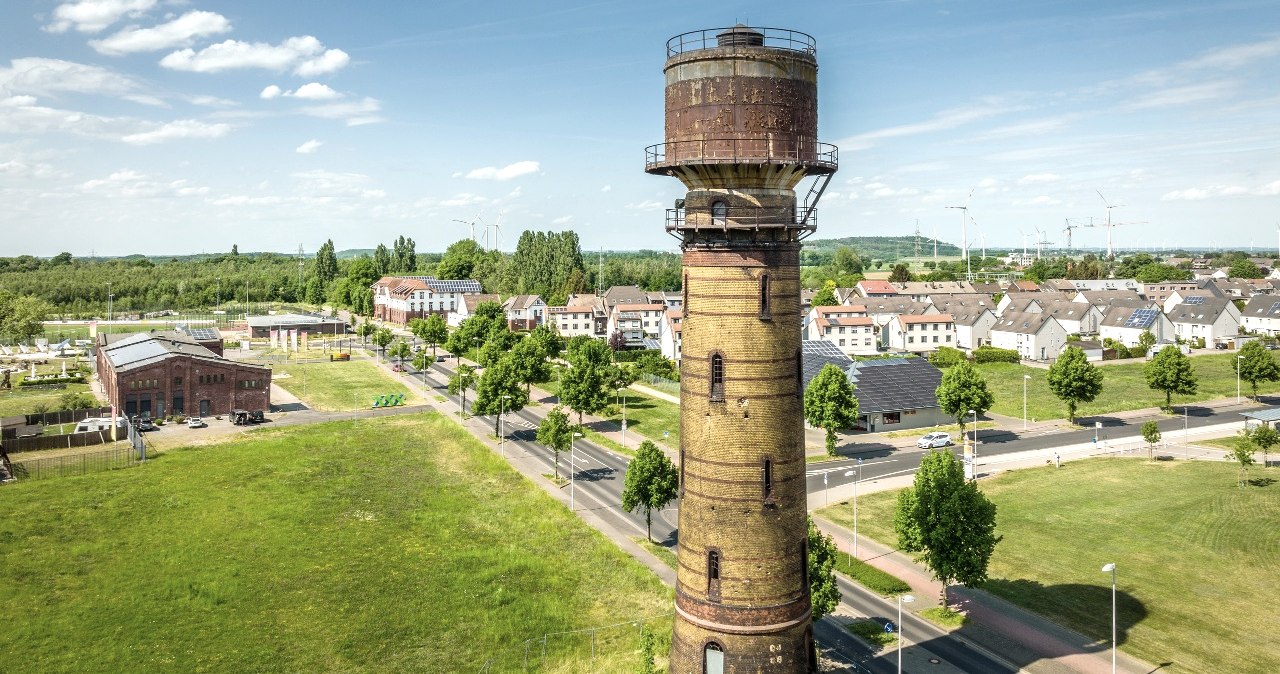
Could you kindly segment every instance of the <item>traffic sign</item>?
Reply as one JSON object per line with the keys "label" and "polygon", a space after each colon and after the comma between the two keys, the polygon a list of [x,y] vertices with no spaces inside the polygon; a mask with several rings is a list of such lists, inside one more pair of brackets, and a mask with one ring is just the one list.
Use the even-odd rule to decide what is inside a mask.
{"label": "traffic sign", "polygon": [[886,622],[885,627],[885,632],[892,634],[895,630],[895,625],[891,622]]}

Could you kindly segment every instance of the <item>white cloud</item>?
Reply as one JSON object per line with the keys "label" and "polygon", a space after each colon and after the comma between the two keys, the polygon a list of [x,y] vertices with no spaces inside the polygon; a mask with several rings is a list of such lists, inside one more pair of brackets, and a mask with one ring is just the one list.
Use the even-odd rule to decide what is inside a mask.
{"label": "white cloud", "polygon": [[1026,185],[1045,184],[1057,182],[1061,180],[1061,176],[1051,173],[1041,173],[1039,174],[1028,174],[1018,179],[1017,183],[1020,185]]}
{"label": "white cloud", "polygon": [[877,141],[890,138],[917,135],[953,129],[980,120],[1020,110],[1021,108],[995,104],[989,104],[984,106],[974,106],[942,111],[925,121],[885,128],[857,135],[840,142],[839,146],[854,149],[865,149],[875,145]]}
{"label": "white cloud", "polygon": [[1230,81],[1218,81],[1163,89],[1148,93],[1128,103],[1122,109],[1129,110],[1138,110],[1186,105],[1223,98],[1236,91],[1237,83]]}
{"label": "white cloud", "polygon": [[264,88],[259,95],[261,99],[270,100],[278,97],[282,94],[282,90],[279,86],[272,84]]}
{"label": "white cloud", "polygon": [[477,195],[469,193],[459,193],[453,197],[440,201],[438,205],[445,206],[462,206],[485,203],[489,201],[487,198]]}
{"label": "white cloud", "polygon": [[82,0],[60,4],[55,9],[53,15],[54,21],[43,28],[48,32],[62,33],[73,27],[79,32],[96,33],[108,27],[126,15],[136,17],[150,9],[156,4],[157,0]]}
{"label": "white cloud", "polygon": [[602,187],[600,191],[603,193],[606,193],[612,191],[612,186],[608,184],[607,184]]}
{"label": "white cloud", "polygon": [[156,51],[181,46],[189,46],[196,37],[225,33],[231,31],[231,23],[223,16],[214,12],[202,11],[191,11],[171,21],[148,28],[128,27],[104,39],[90,41],[89,44],[100,53],[111,55],[121,55],[138,52]]}
{"label": "white cloud", "polygon": [[1280,179],[1264,186],[1258,190],[1258,195],[1271,196],[1280,195]]}
{"label": "white cloud", "polygon": [[663,204],[654,200],[644,200],[646,201],[629,203],[623,207],[629,210],[634,210],[645,211],[658,210],[663,208]]}
{"label": "white cloud", "polygon": [[296,148],[295,152],[299,154],[314,154],[324,143],[315,139],[311,139]]}
{"label": "white cloud", "polygon": [[291,69],[296,75],[311,76],[337,71],[349,63],[349,56],[340,49],[326,49],[318,39],[312,36],[289,37],[278,45],[227,40],[204,48],[198,52],[189,48],[172,52],[161,59],[160,65],[175,70],[212,73],[235,69],[260,68],[280,72]]}
{"label": "white cloud", "polygon": [[977,188],[986,189],[991,189],[1000,186],[1000,181],[994,178],[987,177],[981,180],[976,186]]}
{"label": "white cloud", "polygon": [[188,98],[190,103],[197,105],[212,107],[233,107],[238,104],[234,101],[210,95],[195,95]]}
{"label": "white cloud", "polygon": [[1280,194],[1280,180],[1253,190],[1239,185],[1215,185],[1204,187],[1195,187],[1167,192],[1161,197],[1161,201],[1198,201],[1212,198],[1250,195],[1269,196]]}
{"label": "white cloud", "polygon": [[148,198],[206,196],[209,192],[209,187],[193,185],[189,180],[181,179],[164,182],[153,180],[148,176],[132,169],[121,169],[104,178],[87,180],[78,187],[81,192],[114,198]]}
{"label": "white cloud", "polygon": [[1061,204],[1060,200],[1049,197],[1049,196],[1042,195],[1031,199],[1028,203],[1031,205],[1035,205],[1052,206]]}
{"label": "white cloud", "polygon": [[302,108],[303,113],[311,116],[332,119],[346,119],[347,126],[356,126],[383,121],[383,118],[375,114],[381,110],[381,103],[377,99],[366,97],[361,100],[337,102],[310,106]]}
{"label": "white cloud", "polygon": [[563,216],[555,218],[550,223],[554,225],[559,225],[566,224],[573,220],[573,216]]}
{"label": "white cloud", "polygon": [[1235,45],[1212,50],[1195,59],[1179,64],[1181,68],[1212,68],[1228,70],[1239,68],[1259,60],[1272,57],[1280,56],[1280,36],[1267,41]]}
{"label": "white cloud", "polygon": [[521,176],[538,172],[540,164],[536,161],[525,160],[516,162],[502,167],[485,167],[474,169],[468,172],[464,177],[472,179],[506,181]]}
{"label": "white cloud", "polygon": [[310,100],[330,100],[342,97],[342,94],[336,91],[324,84],[315,82],[311,82],[300,87],[295,91],[287,92],[283,95],[291,97]]}
{"label": "white cloud", "polygon": [[195,120],[176,120],[151,130],[125,135],[120,139],[124,142],[137,145],[149,145],[177,139],[186,139],[190,138],[205,139],[219,138],[230,132],[231,125],[223,123],[209,124]]}
{"label": "white cloud", "polygon": [[91,94],[117,96],[141,102],[155,99],[140,93],[143,87],[138,81],[102,67],[57,59],[34,57],[12,59],[8,68],[0,67],[0,93],[7,91],[13,94],[29,94],[37,96],[52,96],[63,93]]}

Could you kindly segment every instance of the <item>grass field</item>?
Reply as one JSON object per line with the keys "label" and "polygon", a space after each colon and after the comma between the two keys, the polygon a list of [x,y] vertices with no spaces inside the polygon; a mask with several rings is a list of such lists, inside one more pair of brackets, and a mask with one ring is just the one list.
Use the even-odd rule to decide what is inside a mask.
{"label": "grass field", "polygon": [[[1042,420],[1066,418],[1066,406],[1048,389],[1047,370],[1012,364],[999,363],[977,365],[997,399],[992,412],[1017,418],[1023,417],[1023,375],[1030,375],[1027,396],[1029,417]],[[1134,409],[1164,406],[1165,395],[1147,387],[1143,371],[1144,362],[1099,367],[1104,374],[1103,391],[1094,402],[1080,405],[1077,416],[1087,416]],[[1199,390],[1194,396],[1173,396],[1174,407],[1189,402],[1236,396],[1236,377],[1231,365],[1234,354],[1214,354],[1190,358],[1198,378]],[[1270,383],[1259,382],[1259,392],[1266,393],[1280,392],[1280,382]],[[1245,396],[1250,394],[1249,382],[1243,382],[1242,389]]]}
{"label": "grass field", "polygon": [[[1259,486],[1236,488],[1236,465],[1225,462],[1151,462],[1129,459],[1096,459],[1066,464],[1061,469],[1039,468],[1011,472],[983,483],[983,491],[999,506],[997,532],[1004,537],[991,560],[989,591],[1105,642],[1110,636],[1110,576],[1099,571],[1104,563],[1117,562],[1121,648],[1152,663],[1173,662],[1168,672],[1226,672],[1263,674],[1280,671],[1280,644],[1269,636],[1275,626],[1276,576],[1280,569],[1280,484],[1266,480],[1280,478],[1280,471],[1256,469],[1249,473]],[[896,492],[881,492],[859,498],[859,533],[893,544],[892,513]],[[832,506],[820,514],[847,526],[851,515],[848,507]]]}
{"label": "grass field", "polygon": [[[478,672],[491,657],[490,672],[523,671],[524,640],[556,632],[669,613],[672,593],[651,574],[443,417],[425,414],[254,432],[237,441],[169,452],[143,466],[83,477],[21,483],[0,488],[0,620],[0,652],[7,653],[14,671],[45,672],[119,671],[140,672]],[[531,649],[533,672],[627,671],[634,667],[638,630],[629,624],[598,633],[593,664],[589,635],[548,640],[548,666],[537,668],[541,645]],[[670,617],[649,624],[661,640],[670,633]]]}
{"label": "grass field", "polygon": [[90,384],[67,384],[65,389],[43,390],[25,390],[17,387],[15,377],[13,391],[0,391],[0,417],[33,413],[35,407],[40,404],[48,405],[49,410],[57,409],[60,398],[67,393],[86,393],[90,391]]}
{"label": "grass field", "polygon": [[[345,411],[371,408],[377,395],[407,393],[406,402],[411,403],[422,401],[418,391],[414,391],[392,378],[371,361],[354,360],[347,362],[331,362],[273,365],[273,383],[279,385],[315,409],[329,411]],[[277,378],[280,373],[290,375],[285,378]]]}
{"label": "grass field", "polygon": [[[680,439],[680,408],[677,404],[645,395],[630,389],[622,391],[621,399],[616,393],[610,396],[610,407],[599,415],[621,424],[623,406],[620,401],[625,400],[627,427],[628,433],[636,432],[645,437],[670,447],[678,447]],[[554,380],[538,386],[552,395],[559,395],[559,382]],[[664,438],[664,432],[670,435]]]}

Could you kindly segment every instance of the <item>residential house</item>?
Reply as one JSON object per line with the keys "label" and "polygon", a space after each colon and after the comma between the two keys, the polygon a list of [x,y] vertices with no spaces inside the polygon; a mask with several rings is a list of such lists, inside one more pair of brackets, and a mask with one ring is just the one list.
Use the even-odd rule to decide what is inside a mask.
{"label": "residential house", "polygon": [[873,319],[873,323],[882,331],[883,327],[897,315],[929,315],[941,313],[936,306],[925,302],[916,302],[901,298],[893,298],[877,299],[865,298],[858,304],[848,306],[858,307]]}
{"label": "residential house", "polygon": [[1241,312],[1242,327],[1248,332],[1271,336],[1280,335],[1280,302],[1275,297],[1266,295],[1260,295],[1250,298]]}
{"label": "residential house", "polygon": [[1022,359],[1043,361],[1056,359],[1066,342],[1069,334],[1057,319],[1050,315],[1042,312],[1006,312],[1001,315],[996,323],[991,329],[991,345],[999,348],[1016,350]]}
{"label": "residential house", "polygon": [[513,295],[503,305],[510,330],[532,330],[539,325],[543,324],[547,314],[547,306],[544,300],[538,295]]}
{"label": "residential house", "polygon": [[819,319],[828,320],[833,318],[850,317],[869,317],[866,305],[843,305],[814,307],[809,310],[805,317],[805,327],[802,333],[803,339],[810,340],[819,340],[826,333],[825,328],[828,324],[821,326],[816,325]]}
{"label": "residential house", "polygon": [[1053,292],[1062,293],[1072,297],[1079,291],[1074,282],[1066,279],[1049,279],[1042,285],[1041,290],[1045,292]]}
{"label": "residential house", "polygon": [[1154,301],[1163,305],[1172,293],[1179,291],[1194,291],[1200,288],[1202,282],[1191,280],[1181,280],[1177,281],[1167,281],[1155,283],[1140,283],[1139,292],[1144,299]]}
{"label": "residential house", "polygon": [[678,310],[668,310],[664,315],[659,335],[660,350],[663,356],[679,364],[682,353],[682,326],[683,312]]}
{"label": "residential house", "polygon": [[1175,306],[1186,302],[1193,297],[1198,297],[1207,299],[1224,297],[1215,286],[1209,285],[1209,286],[1192,290],[1179,290],[1171,292],[1168,297],[1163,303],[1162,310],[1166,313],[1170,312]]}
{"label": "residential house", "polygon": [[1002,289],[998,283],[992,282],[980,282],[976,281],[971,284],[975,293],[983,294],[991,297],[998,293],[1002,292]]}
{"label": "residential house", "polygon": [[1071,299],[1075,302],[1086,303],[1104,307],[1114,304],[1116,300],[1146,302],[1136,289],[1096,290],[1081,290]]}
{"label": "residential house", "polygon": [[865,307],[857,305],[853,306],[815,307],[810,313],[811,319],[807,328],[807,339],[815,341],[826,341],[834,345],[843,353],[850,356],[857,355],[874,355],[878,353],[879,339],[879,332],[872,319],[865,311]]}
{"label": "residential house", "polygon": [[1099,326],[1106,313],[1095,305],[1074,302],[1059,299],[1043,303],[1038,310],[1055,318],[1069,334],[1089,335],[1096,334]]}
{"label": "residential house", "polygon": [[451,310],[447,315],[447,324],[452,327],[457,327],[465,320],[475,314],[476,308],[481,304],[487,302],[500,303],[500,296],[496,294],[467,294],[463,295],[455,310]]}
{"label": "residential house", "polygon": [[1129,278],[1121,279],[1107,278],[1109,279],[1073,279],[1069,281],[1074,286],[1077,291],[1113,291],[1126,290],[1136,292],[1140,291],[1140,285],[1136,279]]}
{"label": "residential house", "polygon": [[628,304],[622,303],[613,305],[609,318],[607,333],[610,337],[616,333],[621,333],[628,346],[638,347],[643,346],[645,339],[655,339],[659,336],[660,324],[668,309],[661,303],[649,303]]}
{"label": "residential house", "polygon": [[855,362],[829,343],[820,341],[804,341],[802,345],[802,377],[805,388],[825,365],[831,364],[841,368],[854,386],[854,393],[858,401],[859,417],[854,426],[856,430],[874,432],[930,427],[950,423],[955,420],[941,411],[936,398],[936,391],[941,381],[942,373],[924,358],[883,358]]}
{"label": "residential house", "polygon": [[1223,343],[1239,334],[1240,322],[1240,314],[1231,300],[1223,298],[1190,297],[1188,302],[1176,306],[1166,314],[1173,326],[1175,335],[1185,341],[1203,339],[1206,346]]}
{"label": "residential house", "polygon": [[989,308],[994,312],[997,305],[993,300],[991,295],[980,293],[971,294],[938,294],[926,296],[926,302],[935,306],[941,312],[947,312],[950,308],[960,306]]}
{"label": "residential house", "polygon": [[949,308],[947,313],[952,317],[954,323],[956,335],[954,347],[970,351],[990,342],[990,331],[998,320],[991,308],[987,306],[954,305]]}
{"label": "residential house", "polygon": [[975,291],[972,284],[966,281],[921,281],[917,282],[893,283],[899,297],[904,297],[916,302],[925,302],[930,295],[943,295],[954,294],[973,295]]}
{"label": "residential house", "polygon": [[572,294],[567,299],[566,306],[575,308],[582,307],[592,307],[593,336],[604,339],[607,335],[608,321],[609,312],[606,307],[604,298],[593,294]]}
{"label": "residential house", "polygon": [[1002,315],[1007,311],[1020,311],[1033,304],[1038,305],[1056,298],[1056,296],[1041,292],[1009,292],[1004,295],[996,306],[995,311],[996,315]]}
{"label": "residential house", "polygon": [[1103,340],[1111,338],[1129,347],[1136,346],[1143,333],[1150,331],[1156,339],[1157,344],[1174,341],[1174,328],[1168,317],[1157,307],[1138,307],[1113,305],[1107,309],[1103,320],[1099,326],[1099,335]]}
{"label": "residential house", "polygon": [[1017,279],[1010,283],[1008,290],[1010,292],[1041,292],[1042,288],[1039,284],[1029,279]]}
{"label": "residential house", "polygon": [[920,354],[935,351],[940,346],[955,347],[955,322],[950,314],[916,315],[901,314],[894,316],[884,327],[884,347]]}
{"label": "residential house", "polygon": [[591,304],[575,306],[550,306],[546,307],[547,315],[547,323],[557,331],[562,337],[569,338],[581,335],[596,337],[593,320],[594,308]]}
{"label": "residential house", "polygon": [[427,276],[385,276],[370,286],[374,296],[374,319],[404,325],[414,318],[423,318],[434,313],[446,315],[450,325],[460,323],[461,319],[453,315],[462,305],[462,297],[482,293],[480,282],[473,280],[448,280]]}
{"label": "residential house", "polygon": [[1099,341],[1088,340],[1090,341],[1070,341],[1062,348],[1077,348],[1084,352],[1087,361],[1094,362],[1104,360],[1105,350],[1103,344]]}
{"label": "residential house", "polygon": [[865,298],[892,298],[896,296],[898,292],[894,285],[887,280],[873,279],[865,279],[858,282],[855,287],[858,294]]}

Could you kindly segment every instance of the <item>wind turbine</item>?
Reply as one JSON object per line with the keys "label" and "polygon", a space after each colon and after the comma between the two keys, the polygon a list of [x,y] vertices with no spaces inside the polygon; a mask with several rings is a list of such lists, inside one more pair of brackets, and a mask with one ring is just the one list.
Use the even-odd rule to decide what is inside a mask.
{"label": "wind turbine", "polygon": [[[500,244],[500,224],[503,214],[504,213],[499,213],[494,224],[486,226],[486,245],[492,250],[496,250]],[[489,232],[490,227],[493,229],[493,234],[492,241],[490,241]]]}
{"label": "wind turbine", "polygon": [[478,213],[469,221],[458,219],[454,219],[451,221],[460,223],[468,226],[470,230],[470,238],[474,243],[475,239],[475,223],[481,221],[481,214]]}
{"label": "wind turbine", "polygon": [[944,207],[950,209],[957,209],[962,211],[962,241],[964,245],[962,249],[962,259],[967,261],[969,257],[968,250],[967,227],[967,209],[975,188],[972,188],[963,206],[950,206]]}
{"label": "wind turbine", "polygon": [[1107,222],[1105,226],[1107,229],[1107,259],[1114,259],[1112,240],[1112,233],[1114,226],[1119,226],[1112,223],[1111,212],[1113,208],[1124,206],[1121,204],[1111,205],[1099,190],[1095,190],[1103,201],[1107,210]]}

